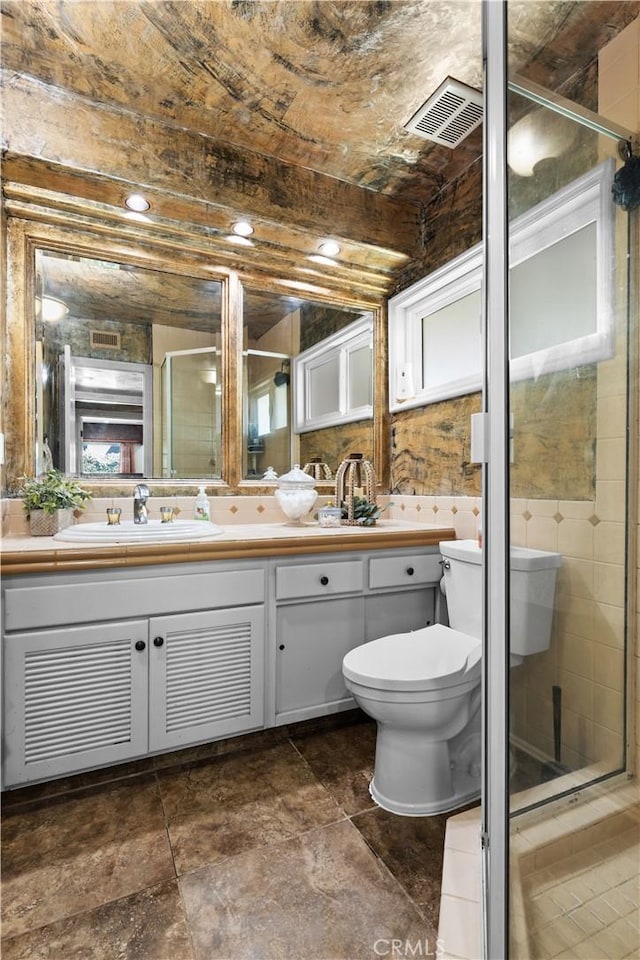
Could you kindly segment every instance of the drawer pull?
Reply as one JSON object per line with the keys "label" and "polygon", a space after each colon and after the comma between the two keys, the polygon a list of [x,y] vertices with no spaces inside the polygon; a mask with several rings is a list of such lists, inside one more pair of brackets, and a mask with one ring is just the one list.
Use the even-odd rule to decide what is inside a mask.
{"label": "drawer pull", "polygon": [[141,651],[145,650],[146,646],[145,642],[142,640],[138,640],[135,644],[135,648],[137,651]]}
{"label": "drawer pull", "polygon": [[154,646],[158,648],[163,646],[164,642],[164,638],[162,636],[158,636],[154,638],[153,642]]}
{"label": "drawer pull", "polygon": [[284,644],[280,644],[278,649],[281,650],[281,651],[285,649],[285,645]]}
{"label": "drawer pull", "polygon": [[414,568],[411,566],[409,566],[406,571],[407,575],[409,576],[413,576],[414,574]]}
{"label": "drawer pull", "polygon": [[323,585],[327,585],[329,582],[329,577],[325,575],[324,575],[320,577],[320,583]]}

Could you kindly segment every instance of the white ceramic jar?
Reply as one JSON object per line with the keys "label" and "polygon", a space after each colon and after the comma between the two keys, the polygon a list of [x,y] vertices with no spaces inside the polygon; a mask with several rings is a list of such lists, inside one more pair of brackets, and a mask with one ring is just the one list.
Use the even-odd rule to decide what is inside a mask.
{"label": "white ceramic jar", "polygon": [[278,488],[275,492],[275,496],[283,512],[290,522],[297,525],[302,524],[303,520],[315,504],[318,494],[314,488],[315,480],[301,470],[299,464],[296,464],[291,471],[281,476],[278,480]]}

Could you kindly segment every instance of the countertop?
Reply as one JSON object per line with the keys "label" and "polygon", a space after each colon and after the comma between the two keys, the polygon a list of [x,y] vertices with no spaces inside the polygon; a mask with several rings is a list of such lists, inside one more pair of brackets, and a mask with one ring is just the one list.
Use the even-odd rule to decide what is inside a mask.
{"label": "countertop", "polygon": [[237,524],[223,526],[221,532],[209,538],[190,542],[163,542],[109,544],[85,542],[77,543],[60,541],[50,537],[10,536],[3,538],[0,568],[3,575],[137,566],[146,565],[313,554],[352,550],[399,548],[417,546],[436,546],[440,540],[455,539],[453,527],[381,519],[374,527],[342,526],[336,528],[322,527],[315,521],[300,526],[283,523]]}

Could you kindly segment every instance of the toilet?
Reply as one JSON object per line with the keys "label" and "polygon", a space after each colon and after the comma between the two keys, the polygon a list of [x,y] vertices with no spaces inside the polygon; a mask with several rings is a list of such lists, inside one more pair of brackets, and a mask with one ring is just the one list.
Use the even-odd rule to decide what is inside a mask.
{"label": "toilet", "polygon": [[[362,710],[378,722],[374,773],[369,790],[377,805],[393,813],[408,816],[429,816],[451,811],[480,796],[481,756],[480,726],[482,627],[482,552],[475,539],[440,542],[444,578],[441,587],[446,595],[450,626],[437,624],[407,633],[386,636],[361,645],[348,652],[343,661],[343,674],[346,686]],[[557,569],[561,563],[561,554],[515,547],[511,548],[511,666],[518,666],[526,656],[549,649]]]}

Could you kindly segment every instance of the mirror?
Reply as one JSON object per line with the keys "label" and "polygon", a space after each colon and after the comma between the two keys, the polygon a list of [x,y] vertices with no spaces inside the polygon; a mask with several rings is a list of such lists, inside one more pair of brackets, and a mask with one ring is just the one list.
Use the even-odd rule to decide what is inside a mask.
{"label": "mirror", "polygon": [[[225,458],[241,457],[240,478],[259,481],[270,466],[280,475],[297,462],[303,465],[314,457],[328,464],[333,474],[345,455],[356,449],[371,460],[374,455],[373,409],[369,401],[372,390],[373,312],[245,287],[242,291],[242,388],[241,437],[224,448],[225,363],[233,362],[233,350],[225,350],[222,311],[224,280],[206,279],[39,246],[35,248],[35,460],[37,473],[51,466],[94,481],[152,478],[174,481],[197,479],[225,482]],[[356,321],[365,323],[368,339],[364,348],[353,353],[350,393],[359,417],[346,424],[311,424],[304,433],[292,428],[295,405],[293,364],[300,352],[322,350]],[[226,424],[237,422],[231,412]]]}
{"label": "mirror", "polygon": [[35,256],[36,380],[36,470],[41,471],[52,465],[67,473],[95,479],[152,477],[220,479],[221,475],[221,282],[174,275],[126,264],[37,248]]}
{"label": "mirror", "polygon": [[[314,458],[327,464],[333,476],[341,461],[354,449],[373,459],[373,408],[370,401],[372,377],[373,314],[354,308],[261,291],[250,288],[243,290],[243,369],[244,379],[243,402],[244,479],[260,479],[270,466],[279,474],[287,472],[293,463],[304,465]],[[351,397],[361,399],[363,391],[370,405],[362,402],[351,418],[317,418],[315,422],[301,423],[296,413],[305,394],[306,380],[294,374],[301,358],[317,352],[331,351],[334,343],[343,339],[354,323],[362,323],[365,337],[364,354],[354,351],[351,364]],[[314,396],[318,408],[333,410],[337,393],[338,377],[323,379]],[[349,419],[348,431],[341,426]]]}

